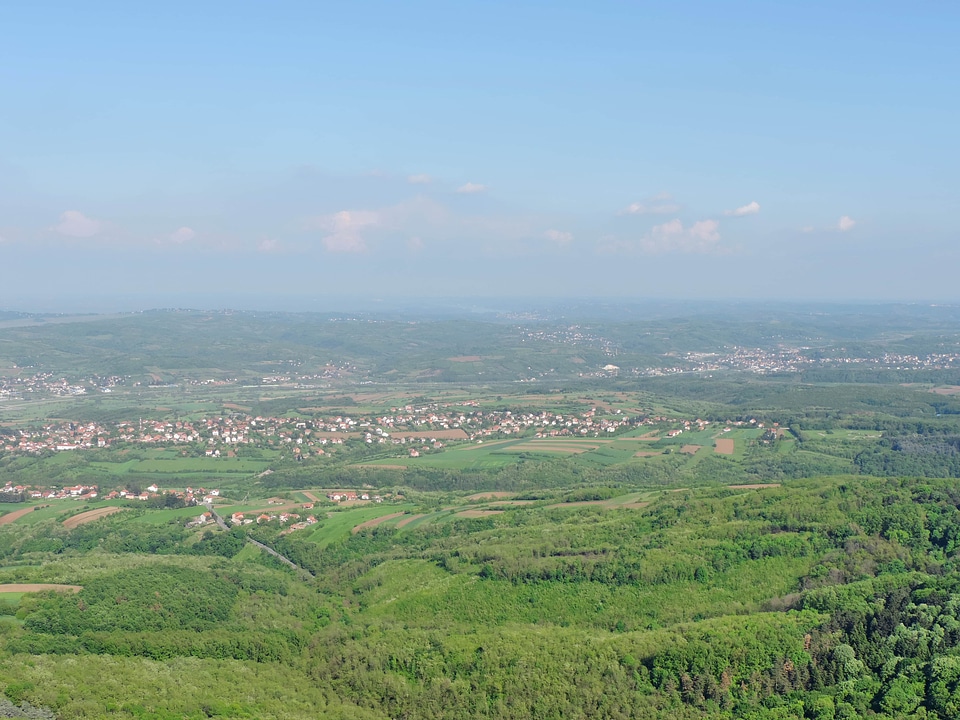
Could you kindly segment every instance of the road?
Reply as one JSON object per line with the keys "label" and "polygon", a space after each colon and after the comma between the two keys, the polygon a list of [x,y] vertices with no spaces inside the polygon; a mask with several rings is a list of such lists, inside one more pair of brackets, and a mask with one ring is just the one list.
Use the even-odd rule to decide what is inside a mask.
{"label": "road", "polygon": [[[292,568],[304,572],[313,578],[313,573],[306,569],[301,567],[277,551],[263,543],[248,537],[247,542],[251,543],[266,552],[277,558]],[[230,529],[222,518],[211,505],[207,505],[219,527],[228,531]]]}

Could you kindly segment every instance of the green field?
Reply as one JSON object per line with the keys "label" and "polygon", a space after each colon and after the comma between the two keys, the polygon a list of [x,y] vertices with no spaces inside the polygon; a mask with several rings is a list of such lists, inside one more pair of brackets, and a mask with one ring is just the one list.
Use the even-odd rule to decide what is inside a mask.
{"label": "green field", "polygon": [[300,531],[305,535],[307,540],[322,547],[345,538],[349,536],[352,529],[363,522],[387,515],[399,512],[412,512],[416,506],[407,504],[383,504],[372,506],[362,506],[335,512],[329,512],[322,518],[318,516],[319,523],[307,535],[307,531]]}

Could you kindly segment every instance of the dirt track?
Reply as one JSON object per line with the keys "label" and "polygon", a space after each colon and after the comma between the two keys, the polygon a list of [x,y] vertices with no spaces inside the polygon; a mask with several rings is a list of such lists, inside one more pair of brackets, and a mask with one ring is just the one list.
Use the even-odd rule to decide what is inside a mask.
{"label": "dirt track", "polygon": [[71,529],[86,523],[91,522],[114,513],[122,511],[125,508],[117,507],[105,507],[92,510],[73,516],[62,522],[65,528]]}
{"label": "dirt track", "polygon": [[771,483],[765,484],[761,483],[759,484],[750,484],[732,485],[726,486],[730,489],[754,489],[774,488],[782,486],[778,483]]}
{"label": "dirt track", "polygon": [[32,505],[31,506],[5,514],[0,519],[0,525],[10,524],[14,522],[19,518],[32,512],[39,507],[47,507],[47,505],[38,506]]}

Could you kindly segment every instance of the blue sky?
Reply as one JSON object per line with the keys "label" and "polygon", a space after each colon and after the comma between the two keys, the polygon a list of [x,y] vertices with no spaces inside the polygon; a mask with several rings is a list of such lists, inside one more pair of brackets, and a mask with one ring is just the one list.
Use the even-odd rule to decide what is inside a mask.
{"label": "blue sky", "polygon": [[0,307],[69,302],[70,298],[168,298],[171,305],[198,295],[247,297],[251,305],[277,298],[503,295],[910,300],[960,300],[957,284],[960,143],[955,127],[960,116],[960,6],[952,2],[354,2],[35,2],[4,6],[0,39]]}

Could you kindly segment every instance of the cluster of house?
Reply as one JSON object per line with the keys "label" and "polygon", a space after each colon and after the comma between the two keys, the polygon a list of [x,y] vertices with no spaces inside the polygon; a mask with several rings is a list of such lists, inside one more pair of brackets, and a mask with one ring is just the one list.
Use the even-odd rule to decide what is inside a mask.
{"label": "cluster of house", "polygon": [[367,501],[371,501],[375,503],[381,503],[384,499],[378,495],[371,495],[366,492],[362,492],[358,493],[353,491],[334,491],[327,494],[327,499],[336,503],[344,502]]}
{"label": "cluster of house", "polygon": [[209,490],[187,487],[183,491],[174,489],[168,490],[161,490],[157,485],[152,484],[143,491],[135,493],[125,489],[115,490],[106,495],[106,499],[148,500],[163,495],[170,495],[182,499],[187,506],[211,503],[221,495],[218,489]]}
{"label": "cluster of house", "polygon": [[475,400],[453,405],[433,404],[392,408],[389,415],[366,417],[339,416],[327,418],[296,419],[235,414],[196,421],[149,420],[123,421],[112,426],[96,422],[48,424],[40,428],[20,428],[7,435],[3,449],[9,452],[61,451],[113,447],[117,442],[161,446],[202,445],[206,455],[214,457],[234,453],[233,447],[246,444],[292,446],[296,456],[310,449],[317,454],[325,454],[324,445],[341,445],[350,439],[382,444],[415,445],[418,454],[427,446],[435,450],[443,449],[443,440],[473,440],[491,436],[523,433],[530,428],[540,429],[545,435],[610,433],[634,424],[634,420],[620,413],[598,417],[596,408],[577,414],[557,414],[545,411],[524,413],[496,410],[479,410]]}
{"label": "cluster of house", "polygon": [[48,372],[41,372],[31,375],[19,375],[15,377],[0,377],[0,399],[7,397],[14,398],[21,398],[36,394],[57,396],[84,395],[90,390],[97,390],[110,393],[112,388],[123,383],[124,379],[119,376],[93,376],[71,381]]}
{"label": "cluster of house", "polygon": [[786,373],[797,373],[812,367],[836,367],[850,365],[863,365],[888,369],[906,370],[929,369],[956,369],[960,363],[960,353],[933,353],[925,355],[886,353],[873,357],[848,356],[841,350],[828,353],[818,349],[816,356],[806,347],[769,350],[759,348],[735,347],[727,352],[687,352],[682,357],[686,364],[660,367],[634,368],[632,374],[644,376],[659,376],[686,373],[703,373],[728,369],[751,372],[757,374]]}
{"label": "cluster of house", "polygon": [[59,489],[38,489],[20,485],[14,485],[9,482],[0,491],[0,493],[23,495],[31,499],[66,499],[89,500],[98,497],[98,486],[80,485],[66,487]]}
{"label": "cluster of house", "polygon": [[147,444],[161,447],[191,445],[194,453],[203,452],[209,457],[233,456],[240,445],[287,447],[298,460],[307,455],[326,455],[330,447],[352,442],[395,445],[404,448],[411,457],[442,450],[447,442],[466,441],[481,442],[487,438],[528,436],[542,438],[566,436],[601,437],[643,426],[672,424],[679,430],[705,426],[703,421],[659,416],[630,416],[622,411],[595,407],[566,413],[541,410],[521,411],[481,409],[476,399],[446,404],[432,403],[391,408],[388,414],[369,416],[340,415],[326,418],[298,418],[251,416],[240,413],[194,421],[164,421],[152,420],[122,421],[111,427],[100,423],[66,423],[47,425],[40,429],[20,428],[7,433],[3,449],[9,452],[59,451],[110,447],[120,443]]}
{"label": "cluster of house", "polygon": [[317,518],[313,515],[309,515],[301,521],[301,514],[289,512],[269,513],[263,512],[256,515],[256,517],[248,517],[244,512],[235,512],[230,517],[230,524],[234,526],[239,525],[260,524],[268,522],[277,521],[282,525],[292,522],[294,523],[286,530],[291,531],[304,528],[317,523]]}

